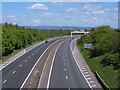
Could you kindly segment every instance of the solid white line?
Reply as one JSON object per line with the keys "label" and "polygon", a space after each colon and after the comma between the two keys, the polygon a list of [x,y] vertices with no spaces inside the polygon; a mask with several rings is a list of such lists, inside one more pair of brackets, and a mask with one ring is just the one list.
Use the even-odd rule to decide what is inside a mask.
{"label": "solid white line", "polygon": [[8,81],[6,80],[5,79],[3,83],[6,83]]}
{"label": "solid white line", "polygon": [[74,55],[73,54],[71,44],[70,45],[71,51],[74,59],[79,69],[86,81],[89,87],[92,89],[92,88],[88,81],[84,75],[79,65],[78,64],[76,59]]}
{"label": "solid white line", "polygon": [[53,44],[49,45],[45,51],[44,51],[35,64],[28,75],[23,83],[20,88],[20,90],[21,90],[29,77],[37,64],[42,57],[48,49],[48,48]]}
{"label": "solid white line", "polygon": [[13,71],[13,74],[17,73],[15,72],[17,71]]}
{"label": "solid white line", "polygon": [[66,69],[63,70],[66,71]]}
{"label": "solid white line", "polygon": [[66,76],[66,79],[68,79],[68,76]]}
{"label": "solid white line", "polygon": [[47,86],[48,89],[49,87],[51,74],[52,72],[53,65],[57,51],[58,49],[64,41],[62,41],[57,48],[54,54],[51,66],[48,79]]}
{"label": "solid white line", "polygon": [[[41,83],[40,85],[43,75],[43,73],[45,70],[46,65],[50,56],[52,52],[52,49],[48,56],[46,62],[45,60],[45,64],[43,68],[42,73],[39,80],[37,88],[40,88]],[[57,42],[58,40],[57,41],[53,43],[53,44]]]}
{"label": "solid white line", "polygon": [[18,67],[22,67],[22,63],[21,65]]}

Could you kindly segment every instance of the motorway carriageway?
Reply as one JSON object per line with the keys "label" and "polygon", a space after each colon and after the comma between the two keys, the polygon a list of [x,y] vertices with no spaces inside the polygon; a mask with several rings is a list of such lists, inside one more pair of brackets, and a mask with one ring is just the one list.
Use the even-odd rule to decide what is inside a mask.
{"label": "motorway carriageway", "polygon": [[90,88],[88,84],[84,78],[77,65],[73,57],[70,46],[70,42],[68,41],[71,39],[68,39],[62,43],[58,49],[55,56],[51,71],[51,74],[49,74],[50,80],[49,78],[47,87],[50,88]]}
{"label": "motorway carriageway", "polygon": [[48,43],[44,43],[38,46],[26,53],[10,64],[4,68],[2,70],[2,88],[20,88],[28,75],[35,64],[39,58],[42,54],[48,47],[50,45],[57,40],[61,38],[57,38],[52,40],[51,39]]}

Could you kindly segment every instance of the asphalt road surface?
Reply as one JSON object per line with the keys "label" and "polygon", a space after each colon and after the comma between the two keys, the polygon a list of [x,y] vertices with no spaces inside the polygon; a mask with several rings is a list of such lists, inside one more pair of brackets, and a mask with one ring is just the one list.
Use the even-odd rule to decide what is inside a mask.
{"label": "asphalt road surface", "polygon": [[47,43],[44,43],[36,47],[28,52],[22,56],[20,57],[16,60],[10,64],[6,67],[2,69],[2,88],[20,88],[26,78],[34,65],[37,61],[38,59],[47,48],[47,47],[60,38],[56,38],[58,39],[51,40]]}
{"label": "asphalt road surface", "polygon": [[74,59],[70,48],[70,44],[69,39],[67,40],[61,44],[56,53],[56,54],[53,65],[52,70],[51,76],[50,79],[49,88],[90,88],[82,75],[82,74],[79,69]]}

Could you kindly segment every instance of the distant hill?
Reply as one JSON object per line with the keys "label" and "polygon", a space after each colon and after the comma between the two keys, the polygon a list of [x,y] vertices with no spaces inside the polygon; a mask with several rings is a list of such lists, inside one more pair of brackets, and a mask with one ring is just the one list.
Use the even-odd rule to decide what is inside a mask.
{"label": "distant hill", "polygon": [[69,26],[24,26],[25,27],[27,28],[40,29],[44,30],[43,29],[45,30],[49,30],[53,29],[57,30],[62,29],[67,30],[80,29],[90,29],[95,27],[81,27]]}

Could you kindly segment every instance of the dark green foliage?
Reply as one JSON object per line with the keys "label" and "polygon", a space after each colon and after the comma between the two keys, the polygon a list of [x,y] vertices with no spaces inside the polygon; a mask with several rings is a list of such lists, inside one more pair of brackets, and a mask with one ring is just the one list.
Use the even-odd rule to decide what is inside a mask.
{"label": "dark green foliage", "polygon": [[12,53],[14,50],[23,48],[27,46],[27,45],[31,45],[33,42],[37,41],[41,41],[47,38],[53,37],[56,36],[65,35],[69,33],[67,31],[53,30],[50,31],[46,30],[40,30],[28,28],[17,26],[19,25],[14,25],[6,23],[3,25],[2,26],[2,55],[5,56],[6,56]]}
{"label": "dark green foliage", "polygon": [[112,30],[110,26],[102,26],[95,28],[91,30],[90,29],[90,34],[86,36],[85,35],[81,37],[82,38],[78,41],[82,46],[85,43],[91,43],[93,44],[93,48],[89,49],[86,50],[89,52],[90,57],[95,57],[103,55],[104,57],[102,61],[101,60],[101,64],[105,65],[103,66],[109,65],[113,65],[116,69],[120,68],[120,62],[118,58],[118,55],[120,58],[120,41],[118,40],[120,36],[120,32],[119,32],[116,30]]}

